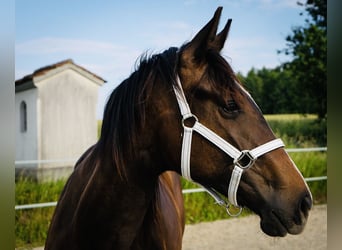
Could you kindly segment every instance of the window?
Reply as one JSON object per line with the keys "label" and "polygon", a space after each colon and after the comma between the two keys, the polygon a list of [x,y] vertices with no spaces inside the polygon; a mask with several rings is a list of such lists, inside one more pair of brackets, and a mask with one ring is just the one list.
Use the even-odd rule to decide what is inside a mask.
{"label": "window", "polygon": [[21,132],[26,132],[27,130],[27,106],[25,102],[26,101],[22,101],[20,105],[20,126]]}

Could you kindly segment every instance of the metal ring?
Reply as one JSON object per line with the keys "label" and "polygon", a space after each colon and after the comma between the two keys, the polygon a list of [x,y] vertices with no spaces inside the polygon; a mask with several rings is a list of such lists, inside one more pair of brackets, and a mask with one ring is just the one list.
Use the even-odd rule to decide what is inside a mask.
{"label": "metal ring", "polygon": [[242,212],[243,208],[239,206],[239,207],[234,206],[234,208],[239,208],[239,211],[237,213],[233,213],[233,211],[230,211],[230,209],[231,205],[229,204],[227,204],[226,209],[227,214],[231,216],[232,217],[238,217]]}
{"label": "metal ring", "polygon": [[[182,125],[185,129],[185,127],[188,128],[193,128],[193,125],[194,126],[197,121],[198,123],[198,118],[193,114],[189,113],[191,114],[184,115],[182,119]],[[188,119],[194,119],[194,121],[192,125],[192,126],[188,126],[185,124],[186,120],[190,120]]]}
{"label": "metal ring", "polygon": [[[235,159],[233,163],[242,169],[246,169],[253,165],[256,160],[252,155],[251,155],[249,150],[242,150],[240,156]],[[244,163],[240,161],[242,160],[246,157],[248,157],[249,162],[245,165],[243,165]]]}

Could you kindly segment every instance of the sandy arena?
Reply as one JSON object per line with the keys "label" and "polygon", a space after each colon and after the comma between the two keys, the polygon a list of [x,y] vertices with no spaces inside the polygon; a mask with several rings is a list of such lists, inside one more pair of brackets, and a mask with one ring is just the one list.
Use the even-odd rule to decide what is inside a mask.
{"label": "sandy arena", "polygon": [[288,235],[282,238],[279,237],[275,238],[265,235],[261,230],[259,225],[260,221],[259,217],[255,215],[242,218],[236,218],[211,222],[207,222],[186,226],[183,242],[183,250],[204,250],[211,249],[220,250],[239,249],[243,250],[246,249],[253,250],[257,249],[264,250],[270,249],[275,250],[297,250],[309,249],[312,250],[320,250],[327,249],[327,205],[318,205],[313,207],[309,216],[308,222],[302,234],[296,235]]}
{"label": "sandy arena", "polygon": [[[316,250],[323,250],[327,249],[327,205],[317,205],[312,208],[305,230],[301,235],[288,235],[282,238],[275,238],[265,235],[261,230],[259,225],[260,221],[259,217],[255,215],[241,218],[236,218],[211,222],[205,222],[186,226],[183,241],[183,250],[227,250],[234,249],[265,250],[269,249],[276,250],[301,250],[305,249]],[[43,250],[43,247],[33,249],[36,250]]]}

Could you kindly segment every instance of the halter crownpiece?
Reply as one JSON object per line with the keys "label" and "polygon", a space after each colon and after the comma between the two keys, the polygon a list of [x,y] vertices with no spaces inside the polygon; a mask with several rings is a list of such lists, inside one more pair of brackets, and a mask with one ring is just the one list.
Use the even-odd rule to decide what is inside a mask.
{"label": "halter crownpiece", "polygon": [[[284,147],[284,142],[280,139],[274,139],[251,150],[239,150],[214,132],[199,122],[197,117],[193,114],[192,114],[184,93],[180,80],[177,74],[177,86],[173,86],[173,87],[182,117],[182,125],[184,130],[183,135],[181,158],[181,172],[183,177],[190,181],[194,182],[191,177],[190,168],[191,147],[193,130],[219,148],[233,159],[234,169],[233,169],[228,189],[228,203],[220,197],[213,188],[200,185],[212,196],[219,205],[225,206],[228,214],[235,217],[241,213],[242,209],[237,202],[236,196],[238,188],[243,171],[247,169],[253,165],[257,158],[269,152],[281,147]],[[231,203],[233,205],[240,209],[237,214],[232,214],[229,209]],[[188,120],[193,120],[190,126],[185,122]]]}

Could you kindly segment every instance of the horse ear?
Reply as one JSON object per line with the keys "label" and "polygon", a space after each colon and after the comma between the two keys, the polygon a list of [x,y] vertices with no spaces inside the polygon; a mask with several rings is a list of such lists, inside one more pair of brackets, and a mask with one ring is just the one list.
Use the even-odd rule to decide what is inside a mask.
{"label": "horse ear", "polygon": [[224,46],[224,44],[227,38],[230,28],[232,20],[233,19],[228,19],[228,20],[224,28],[216,37],[210,44],[210,47],[218,51],[221,51]]}
{"label": "horse ear", "polygon": [[215,41],[217,29],[222,10],[222,7],[218,7],[213,17],[195,36],[185,47],[182,54],[183,59],[188,63],[198,63],[204,58],[208,48],[210,48],[210,44]]}

